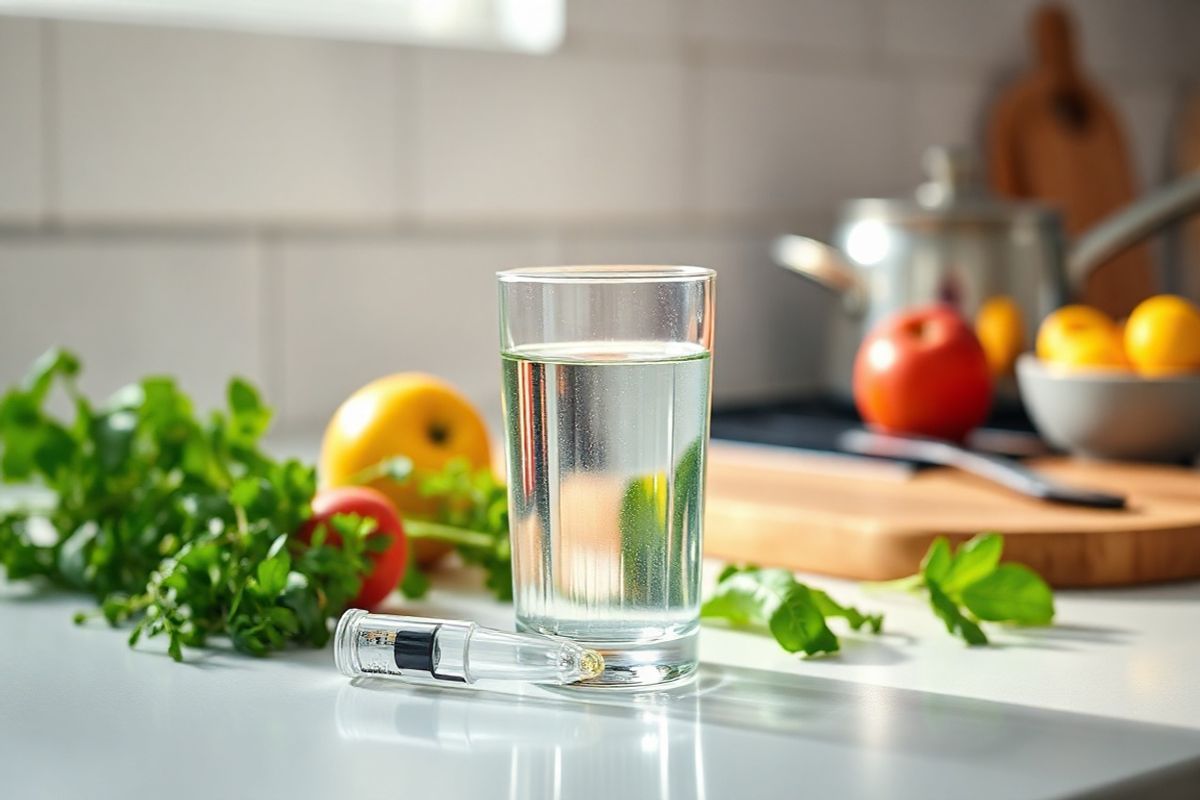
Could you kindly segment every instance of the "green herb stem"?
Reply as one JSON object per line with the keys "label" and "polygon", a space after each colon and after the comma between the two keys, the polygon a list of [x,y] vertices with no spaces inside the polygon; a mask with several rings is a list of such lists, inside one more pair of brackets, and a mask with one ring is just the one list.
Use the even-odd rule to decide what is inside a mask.
{"label": "green herb stem", "polygon": [[494,548],[497,544],[497,540],[492,534],[425,520],[406,518],[403,523],[405,533],[409,538],[418,539],[436,540],[458,545],[481,548]]}

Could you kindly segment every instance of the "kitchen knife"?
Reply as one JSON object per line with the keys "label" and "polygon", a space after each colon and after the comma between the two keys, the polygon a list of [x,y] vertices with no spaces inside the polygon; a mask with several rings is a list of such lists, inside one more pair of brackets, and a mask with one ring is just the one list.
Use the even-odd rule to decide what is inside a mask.
{"label": "kitchen knife", "polygon": [[848,451],[871,456],[896,458],[954,467],[994,482],[1022,494],[1042,500],[1104,509],[1121,509],[1126,507],[1126,498],[1122,495],[1071,486],[1051,479],[1010,459],[973,452],[948,441],[923,437],[892,435],[857,429],[844,432],[839,438],[839,444]]}

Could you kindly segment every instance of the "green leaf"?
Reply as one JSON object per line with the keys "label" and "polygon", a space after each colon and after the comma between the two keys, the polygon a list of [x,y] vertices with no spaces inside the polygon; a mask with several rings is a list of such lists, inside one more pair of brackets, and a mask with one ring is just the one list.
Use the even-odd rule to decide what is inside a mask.
{"label": "green leaf", "polygon": [[[239,378],[229,383],[227,410],[202,415],[170,376],[148,376],[96,406],[74,386],[80,363],[69,354],[57,350],[40,359],[23,383],[0,394],[0,479],[41,483],[56,495],[39,520],[30,509],[0,512],[0,568],[9,579],[44,578],[53,585],[76,587],[91,594],[110,624],[131,624],[130,641],[165,636],[171,657],[181,660],[184,647],[202,646],[210,636],[227,635],[237,650],[259,656],[292,644],[324,645],[330,636],[328,623],[360,589],[372,555],[389,544],[389,537],[377,535],[375,520],[351,516],[332,519],[327,536],[323,529],[306,543],[292,536],[310,517],[316,482],[313,467],[295,460],[275,461],[257,450],[272,415],[255,388]],[[411,460],[399,454],[385,465],[387,477],[412,481],[431,500],[433,526],[454,533],[463,560],[484,567],[488,586],[499,597],[512,597],[507,491],[488,469],[474,469],[460,458],[435,473],[414,472]],[[43,403],[59,384],[68,392],[71,416],[62,419]],[[420,576],[406,583],[415,594]]]}
{"label": "green leaf", "polygon": [[24,380],[24,388],[33,403],[39,406],[43,402],[55,378],[59,376],[68,377],[75,377],[80,372],[80,363],[77,357],[66,349],[54,348],[47,351],[36,360]]}
{"label": "green leaf", "polygon": [[724,581],[733,575],[743,571],[742,567],[732,564],[727,564],[720,572],[717,578],[717,582],[718,584]]}
{"label": "green leaf", "polygon": [[401,593],[409,599],[421,599],[427,594],[430,588],[430,582],[427,576],[421,572],[410,549],[404,573],[399,586]]}
{"label": "green leaf", "polygon": [[255,442],[267,431],[273,413],[262,402],[256,389],[244,379],[234,378],[230,383],[227,391],[231,422],[238,440],[247,443]]}
{"label": "green leaf", "polygon": [[285,589],[291,565],[289,555],[285,552],[281,552],[259,563],[256,570],[256,576],[259,587],[263,595],[270,598],[278,597]]}
{"label": "green leaf", "polygon": [[787,593],[797,584],[791,573],[784,570],[760,570],[749,572],[739,572],[730,575],[718,585],[713,595],[701,606],[701,617],[722,618],[735,625],[766,624]]}
{"label": "green leaf", "polygon": [[137,415],[129,410],[118,410],[105,413],[93,419],[91,430],[91,437],[95,447],[95,453],[101,468],[107,472],[114,472],[124,467],[130,457],[138,421]]}
{"label": "green leaf", "polygon": [[388,551],[392,545],[393,535],[381,532],[375,532],[365,538],[364,547],[367,553],[378,554]]}
{"label": "green leaf", "polygon": [[840,617],[845,618],[853,630],[859,630],[864,626],[868,626],[872,633],[878,633],[882,630],[883,615],[864,613],[851,606],[843,606],[832,599],[826,592],[809,588],[813,601],[825,617]]}
{"label": "green leaf", "polygon": [[999,563],[1003,548],[1003,537],[995,533],[982,533],[959,546],[949,567],[944,576],[938,581],[942,589],[951,597],[956,597],[968,586],[991,573]]}
{"label": "green leaf", "polygon": [[937,537],[932,543],[921,563],[921,575],[927,580],[941,582],[949,571],[953,561],[949,544],[945,537]]}
{"label": "green leaf", "polygon": [[783,597],[769,617],[768,625],[771,632],[782,647],[789,652],[803,651],[808,655],[836,652],[839,648],[838,639],[827,626],[823,615],[812,597],[808,588],[796,583]]}
{"label": "green leaf", "polygon": [[74,437],[62,426],[48,421],[41,425],[34,455],[34,463],[51,487],[58,488],[64,470],[68,470],[79,449]]}
{"label": "green leaf", "polygon": [[88,584],[88,569],[90,552],[98,532],[98,526],[90,521],[82,524],[61,544],[58,550],[57,567],[61,578],[67,583],[78,588],[85,588]]}
{"label": "green leaf", "polygon": [[963,614],[955,603],[945,594],[936,581],[927,580],[926,585],[929,592],[931,605],[934,611],[942,620],[951,634],[958,636],[971,645],[981,645],[989,643],[987,637],[976,623]]}
{"label": "green leaf", "polygon": [[36,403],[26,394],[11,391],[6,395],[2,408],[2,419],[3,425],[0,429],[0,439],[3,443],[3,456],[0,465],[5,480],[11,482],[28,480],[32,474],[36,464],[36,455],[42,441],[44,424]]}
{"label": "green leaf", "polygon": [[761,570],[756,568],[732,569],[726,568],[712,596],[701,607],[701,617],[726,619],[730,624],[765,626],[784,649],[790,652],[802,651],[808,655],[836,652],[839,648],[838,638],[829,628],[826,621],[827,616],[844,617],[855,630],[865,626],[878,633],[882,624],[882,616],[865,614],[853,608],[839,604],[823,591],[810,588],[797,581],[789,571],[779,569]]}
{"label": "green leaf", "polygon": [[1055,611],[1052,591],[1042,578],[1025,566],[1012,563],[998,565],[995,571],[967,586],[962,593],[963,603],[974,615],[983,620],[1011,622],[1026,625],[1048,625],[1053,619]]}
{"label": "green leaf", "polygon": [[236,481],[230,491],[229,498],[231,503],[244,509],[248,508],[258,498],[260,491],[259,481],[256,477],[246,476]]}

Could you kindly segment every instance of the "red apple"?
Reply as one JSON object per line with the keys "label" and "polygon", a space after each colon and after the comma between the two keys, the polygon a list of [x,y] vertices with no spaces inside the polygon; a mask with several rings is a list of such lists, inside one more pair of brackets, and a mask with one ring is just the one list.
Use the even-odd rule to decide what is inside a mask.
{"label": "red apple", "polygon": [[858,351],[854,365],[853,386],[856,405],[864,420],[887,431],[961,440],[986,418],[991,404],[992,382],[985,352],[970,326],[950,306],[934,305],[915,309],[884,319],[867,335]]}

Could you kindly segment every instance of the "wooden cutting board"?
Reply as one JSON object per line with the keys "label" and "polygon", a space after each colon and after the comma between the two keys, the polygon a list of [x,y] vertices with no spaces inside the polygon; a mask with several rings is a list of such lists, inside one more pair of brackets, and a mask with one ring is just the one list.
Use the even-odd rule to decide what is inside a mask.
{"label": "wooden cutting board", "polygon": [[898,471],[839,474],[814,464],[813,457],[782,449],[714,442],[709,457],[705,541],[705,555],[732,561],[777,566],[863,580],[887,580],[915,573],[930,542],[939,534],[960,542],[985,529],[1005,534],[1005,558],[1030,565],[1056,587],[1113,586],[1200,577],[1200,472],[1179,467],[1090,462],[1059,458],[1032,461],[1031,465],[1067,482],[1127,493],[1130,507],[1122,511],[1095,510],[1046,503],[1024,497],[952,469],[932,468],[904,475]]}
{"label": "wooden cutting board", "polygon": [[[1046,5],[1037,10],[1031,25],[1035,61],[1032,68],[999,95],[988,122],[987,141],[990,178],[994,190],[1006,197],[1039,200],[1062,211],[1066,232],[1074,238],[1135,199],[1137,185],[1119,114],[1097,86],[1087,78],[1076,50],[1072,23],[1066,11],[1058,5]],[[1140,245],[1104,263],[1090,275],[1080,299],[1116,317],[1127,315],[1138,302],[1156,292],[1150,249]]]}

